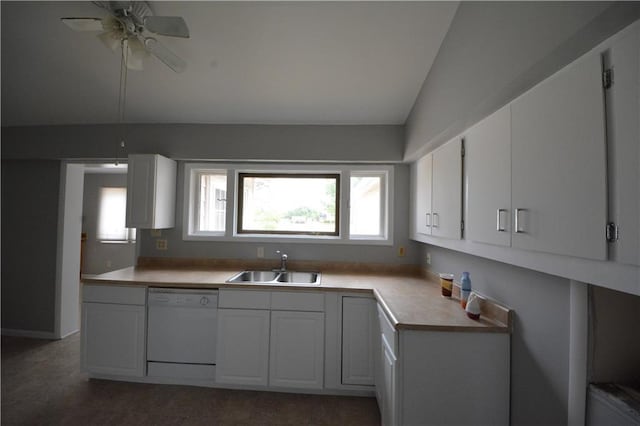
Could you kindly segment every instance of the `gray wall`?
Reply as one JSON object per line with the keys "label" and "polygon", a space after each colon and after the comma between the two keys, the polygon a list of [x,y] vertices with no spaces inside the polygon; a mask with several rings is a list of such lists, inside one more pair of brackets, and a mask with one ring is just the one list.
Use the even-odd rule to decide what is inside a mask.
{"label": "gray wall", "polygon": [[511,341],[511,424],[560,425],[567,423],[569,348],[569,282],[565,279],[433,246],[423,245],[421,258],[425,260],[427,251],[431,256],[430,270],[437,273],[446,272],[454,273],[458,283],[463,271],[469,271],[473,289],[509,307],[514,310],[514,329]]}
{"label": "gray wall", "polygon": [[[417,264],[419,243],[409,240],[409,169],[408,165],[394,165],[394,246],[385,246],[330,244],[271,243],[223,242],[187,241],[182,240],[182,229],[184,193],[184,163],[180,162],[178,169],[176,208],[176,225],[174,229],[162,230],[161,238],[168,240],[168,250],[160,251],[155,248],[156,237],[151,237],[149,231],[144,230],[139,234],[140,255],[154,257],[171,257],[255,259],[258,245],[265,248],[265,258],[273,258],[275,266],[277,256],[275,252],[279,250],[286,252],[291,260],[309,260]],[[404,257],[397,256],[399,246],[405,247],[406,253]]]}
{"label": "gray wall", "polygon": [[459,7],[434,63],[423,85],[406,123],[405,159],[413,160],[433,149],[499,108],[616,32],[640,17],[640,2],[463,2]]}
{"label": "gray wall", "polygon": [[84,261],[82,269],[83,274],[98,274],[131,266],[135,264],[136,250],[135,244],[101,243],[96,239],[99,208],[100,187],[127,187],[127,174],[114,174],[84,173],[83,220],[82,232],[88,234],[83,253]]}
{"label": "gray wall", "polygon": [[2,160],[2,273],[2,328],[33,331],[54,332],[55,311],[56,259],[58,227],[58,217],[60,166],[59,161],[6,161]]}
{"label": "gray wall", "polygon": [[404,141],[403,126],[385,125],[369,126],[235,125],[159,124],[126,125],[126,135],[127,147],[123,150],[119,149],[118,127],[114,125],[8,127],[2,127],[2,158],[57,158],[78,159],[126,157],[128,153],[158,153],[174,159],[262,160],[305,161],[381,161],[386,162],[402,160]]}

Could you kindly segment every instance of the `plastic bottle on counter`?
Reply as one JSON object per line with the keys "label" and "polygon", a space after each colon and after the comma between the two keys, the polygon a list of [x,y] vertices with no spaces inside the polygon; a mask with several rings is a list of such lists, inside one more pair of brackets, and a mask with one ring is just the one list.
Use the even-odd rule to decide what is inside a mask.
{"label": "plastic bottle on counter", "polygon": [[469,272],[462,272],[461,285],[460,299],[462,308],[465,309],[467,304],[468,299],[471,292],[471,281],[469,276]]}

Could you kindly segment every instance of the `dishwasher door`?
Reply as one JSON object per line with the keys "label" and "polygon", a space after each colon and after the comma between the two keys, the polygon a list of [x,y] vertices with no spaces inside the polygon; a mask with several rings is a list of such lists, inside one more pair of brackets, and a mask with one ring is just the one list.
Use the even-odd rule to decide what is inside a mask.
{"label": "dishwasher door", "polygon": [[216,364],[217,301],[218,297],[218,290],[179,290],[150,288],[148,298],[147,361],[193,364]]}

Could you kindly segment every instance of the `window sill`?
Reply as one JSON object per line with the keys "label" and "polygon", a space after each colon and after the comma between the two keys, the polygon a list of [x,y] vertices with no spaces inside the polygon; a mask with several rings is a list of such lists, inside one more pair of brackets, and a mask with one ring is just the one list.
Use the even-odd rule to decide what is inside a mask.
{"label": "window sill", "polygon": [[136,242],[137,241],[119,240],[98,240],[99,243],[104,244],[135,244]]}
{"label": "window sill", "polygon": [[393,245],[392,239],[374,238],[367,239],[363,238],[357,238],[347,239],[337,236],[322,236],[312,237],[305,235],[290,235],[276,234],[272,235],[252,234],[245,234],[229,236],[223,235],[212,235],[193,234],[189,235],[183,235],[183,241],[196,241],[258,243],[290,243],[295,244],[299,243],[310,244],[333,244],[356,245],[380,245],[389,246]]}

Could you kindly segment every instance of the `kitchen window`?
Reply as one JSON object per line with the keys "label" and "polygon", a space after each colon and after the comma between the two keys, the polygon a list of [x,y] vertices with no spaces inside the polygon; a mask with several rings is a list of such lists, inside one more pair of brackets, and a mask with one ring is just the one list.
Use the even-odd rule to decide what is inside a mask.
{"label": "kitchen window", "polygon": [[339,236],[339,210],[340,174],[303,174],[257,173],[239,173],[237,224],[237,234],[319,235],[332,236]]}
{"label": "kitchen window", "polygon": [[97,239],[102,242],[134,242],[136,237],[136,228],[128,228],[125,226],[126,210],[126,188],[122,187],[100,187]]}
{"label": "kitchen window", "polygon": [[184,168],[184,191],[183,240],[192,240],[264,242],[290,242],[383,245],[393,245],[392,225],[393,221],[393,165],[353,165],[226,163],[185,163]]}

